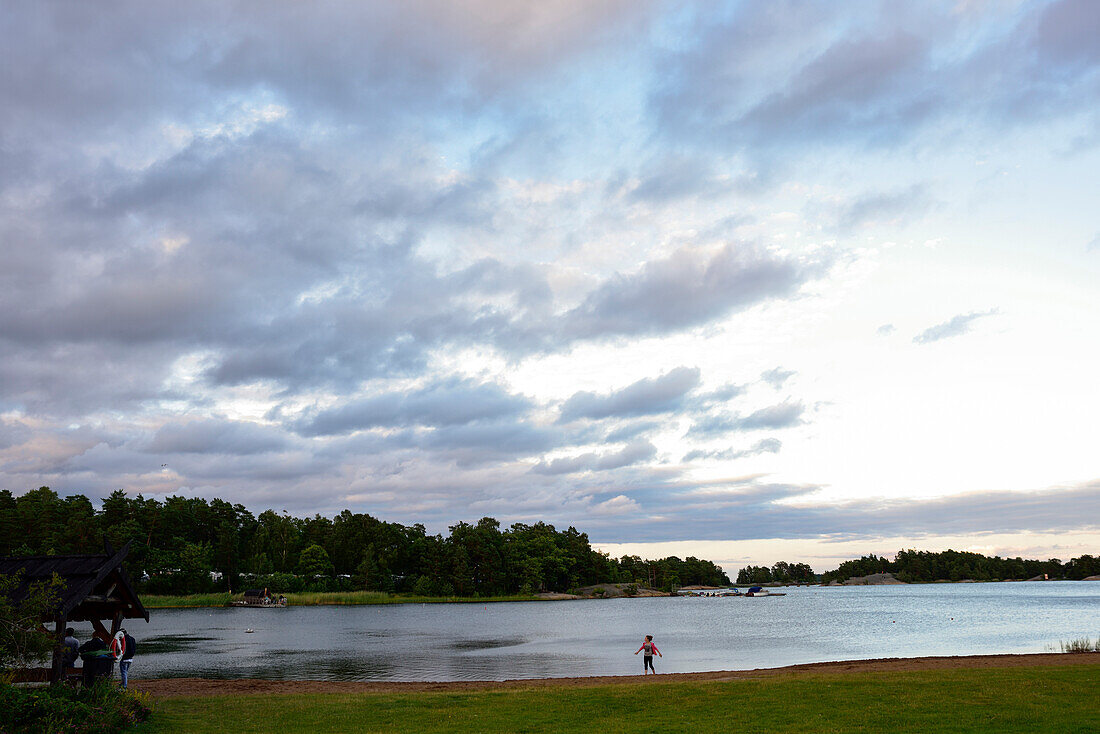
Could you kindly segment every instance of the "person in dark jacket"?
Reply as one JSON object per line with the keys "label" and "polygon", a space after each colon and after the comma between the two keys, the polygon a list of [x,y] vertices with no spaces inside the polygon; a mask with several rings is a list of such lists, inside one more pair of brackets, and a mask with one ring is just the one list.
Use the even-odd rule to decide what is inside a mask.
{"label": "person in dark jacket", "polygon": [[113,668],[114,658],[105,641],[94,635],[90,639],[79,647],[80,656],[83,662],[83,684],[88,687],[95,683],[96,678],[105,677],[110,677]]}
{"label": "person in dark jacket", "polygon": [[129,670],[136,652],[136,640],[124,629],[120,629],[124,636],[124,648],[119,663],[119,668],[121,684],[124,689],[128,687],[128,676]]}

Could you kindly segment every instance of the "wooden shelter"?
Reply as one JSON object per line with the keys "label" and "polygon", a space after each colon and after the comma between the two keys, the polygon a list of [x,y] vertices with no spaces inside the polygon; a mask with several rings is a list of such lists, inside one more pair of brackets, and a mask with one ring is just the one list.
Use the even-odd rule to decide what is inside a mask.
{"label": "wooden shelter", "polygon": [[[64,676],[61,645],[66,627],[70,622],[88,621],[92,623],[95,635],[108,643],[121,627],[124,619],[149,619],[149,614],[138,598],[122,566],[130,547],[130,542],[117,552],[105,541],[105,553],[101,555],[73,555],[0,557],[0,574],[10,575],[21,574],[20,583],[8,595],[16,602],[26,598],[29,584],[49,580],[55,572],[63,582],[57,607],[41,619],[42,624],[53,624],[57,641],[51,666],[46,673],[50,681],[61,680]],[[110,622],[110,630],[104,624],[105,620]]]}

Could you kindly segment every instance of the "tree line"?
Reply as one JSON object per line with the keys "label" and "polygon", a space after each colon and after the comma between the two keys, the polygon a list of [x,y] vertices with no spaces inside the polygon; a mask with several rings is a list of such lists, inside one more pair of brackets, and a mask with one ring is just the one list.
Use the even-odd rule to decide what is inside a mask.
{"label": "tree line", "polygon": [[448,535],[429,534],[421,523],[408,526],[345,510],[331,519],[320,515],[302,518],[268,509],[255,516],[242,505],[223,500],[170,496],[161,501],[114,490],[98,510],[84,494],[61,497],[46,486],[15,497],[9,490],[0,490],[0,555],[101,553],[104,537],[116,547],[133,541],[124,566],[140,593],[180,594],[243,589],[247,586],[266,586],[278,592],[372,590],[428,596],[495,596],[544,591],[565,591],[600,583],[630,583],[669,591],[690,584],[725,585],[730,580],[716,563],[692,557],[645,560],[633,555],[615,559],[592,548],[587,535],[571,527],[561,531],[548,523],[516,523],[503,530],[493,517],[451,526]]}
{"label": "tree line", "polygon": [[737,584],[755,584],[772,582],[795,583],[814,583],[817,579],[816,575],[808,564],[802,563],[789,563],[785,561],[779,561],[771,567],[751,565],[741,569],[737,574]]}
{"label": "tree line", "polygon": [[1100,573],[1100,558],[1086,554],[1062,563],[1061,559],[1031,560],[1018,557],[1012,558],[992,557],[977,553],[948,550],[940,552],[909,550],[900,550],[892,561],[874,554],[843,562],[836,570],[822,575],[825,583],[835,580],[843,581],[850,577],[890,572],[899,580],[909,583],[969,580],[976,581],[1023,580],[1046,574],[1051,579],[1081,579]]}
{"label": "tree line", "polygon": [[906,583],[971,580],[982,581],[1022,580],[1044,575],[1051,579],[1080,579],[1100,574],[1100,558],[1086,554],[1063,563],[1060,559],[1028,560],[1018,557],[1012,558],[990,557],[978,553],[949,550],[939,552],[910,550],[898,551],[893,561],[873,554],[842,562],[837,569],[818,575],[805,563],[793,564],[781,561],[771,567],[751,565],[741,569],[737,576],[737,583],[742,584],[771,582],[804,583],[844,581],[849,578],[887,572]]}

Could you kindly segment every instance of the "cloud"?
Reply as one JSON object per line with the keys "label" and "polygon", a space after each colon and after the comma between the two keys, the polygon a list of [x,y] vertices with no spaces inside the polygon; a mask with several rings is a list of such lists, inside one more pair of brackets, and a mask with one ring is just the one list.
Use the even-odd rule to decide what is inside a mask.
{"label": "cloud", "polygon": [[928,211],[933,204],[926,185],[918,183],[900,190],[871,193],[857,198],[842,206],[837,217],[837,227],[843,231],[851,231],[864,226],[897,226],[905,224]]}
{"label": "cloud", "polygon": [[[686,12],[682,40],[654,62],[663,84],[656,86],[648,101],[663,135],[690,150],[742,154],[762,161],[762,166],[781,166],[794,156],[814,154],[824,146],[880,150],[927,139],[951,145],[959,127],[1013,128],[1090,113],[1100,93],[1098,57],[1088,35],[1096,26],[1096,8],[1086,0],[1065,0],[1048,4],[990,5],[963,13],[951,5],[912,5],[894,12],[851,12],[849,7],[777,2],[765,6],[741,5],[723,12]],[[883,216],[905,201],[867,201]],[[856,211],[840,219],[850,227],[862,220]]]}
{"label": "cloud", "polygon": [[[915,5],[859,13],[839,4],[601,2],[333,3],[301,8],[206,1],[160,5],[123,0],[106,8],[61,3],[9,4],[0,11],[0,64],[19,73],[0,75],[0,477],[15,491],[46,484],[64,492],[182,493],[311,513],[356,509],[443,530],[463,513],[566,523],[605,512],[603,532],[671,538],[697,532],[796,533],[799,526],[866,528],[824,508],[773,508],[779,498],[804,498],[829,477],[801,484],[758,478],[699,484],[669,455],[742,462],[778,451],[780,431],[808,421],[802,395],[755,411],[753,375],[786,359],[777,319],[796,327],[807,304],[831,304],[852,286],[853,236],[829,245],[831,227],[897,229],[941,200],[956,201],[960,151],[999,150],[1020,134],[1054,149],[1067,131],[1094,130],[1100,87],[1095,4],[1074,2],[968,7]],[[558,359],[579,370],[666,350],[695,365],[692,349],[711,349],[699,365],[729,359],[719,374],[685,366],[631,384],[589,371],[586,390],[537,375]],[[933,150],[944,181],[924,180],[896,161],[926,161]],[[789,371],[777,366],[759,378],[779,391],[792,387]],[[965,331],[980,314],[966,314],[925,333]],[[692,438],[716,438],[697,447],[668,434],[690,424]],[[723,434],[758,431],[734,448]],[[819,213],[803,199],[832,202]]]}
{"label": "cloud", "polygon": [[512,394],[496,383],[477,383],[457,377],[429,384],[419,390],[382,393],[327,409],[300,423],[300,433],[311,436],[341,434],[357,430],[381,427],[450,426],[522,416],[534,406],[526,397]]}
{"label": "cloud", "polygon": [[785,370],[781,367],[777,367],[761,373],[761,379],[776,389],[781,389],[788,379],[798,373],[793,371]]}
{"label": "cloud", "polygon": [[912,537],[944,535],[977,535],[1028,531],[1035,532],[1096,531],[1100,526],[1100,485],[1096,481],[1038,491],[987,491],[930,499],[896,499],[872,498],[841,504],[812,502],[816,487],[770,483],[756,477],[666,488],[659,501],[655,494],[635,491],[629,495],[641,505],[635,515],[638,521],[628,528],[593,518],[587,532],[597,542],[644,542],[676,539],[678,533],[672,529],[687,523],[692,527],[692,539],[745,540],[784,538],[818,538],[838,541],[882,537]]}
{"label": "cloud", "polygon": [[159,428],[145,450],[149,453],[162,454],[185,453],[246,455],[279,451],[288,447],[288,440],[283,431],[277,428],[249,422],[207,419],[178,424],[165,424]]}
{"label": "cloud", "polygon": [[602,395],[590,392],[577,392],[564,402],[560,411],[560,422],[568,422],[584,418],[591,419],[603,419],[611,417],[632,417],[669,412],[679,408],[687,395],[700,384],[700,372],[699,368],[679,367],[657,378],[645,378],[617,391]]}
{"label": "cloud", "polygon": [[727,179],[715,175],[712,163],[698,159],[679,157],[666,157],[659,162],[628,190],[627,198],[632,202],[655,203],[667,203],[690,197],[706,198],[716,196],[732,188],[733,183]]}
{"label": "cloud", "polygon": [[607,471],[651,460],[657,453],[656,447],[645,439],[632,442],[619,451],[601,454],[591,453],[556,459],[546,462],[541,462],[532,469],[533,472],[549,475],[571,474],[587,471]]}
{"label": "cloud", "polygon": [[782,446],[781,441],[775,438],[767,438],[759,441],[748,449],[699,450],[694,450],[686,454],[683,458],[684,462],[702,459],[734,460],[764,453],[778,453]]}
{"label": "cloud", "polygon": [[967,333],[970,331],[972,323],[979,319],[1000,313],[997,309],[981,312],[973,312],[957,315],[947,321],[928,328],[913,338],[913,342],[919,344],[926,344]]}
{"label": "cloud", "polygon": [[639,272],[612,278],[591,292],[580,305],[565,315],[563,333],[574,338],[590,338],[664,334],[699,325],[767,300],[792,296],[802,284],[822,275],[830,267],[831,259],[823,254],[816,259],[801,260],[773,253],[761,247],[731,243],[712,254],[687,248],[680,249],[667,259],[646,263]]}
{"label": "cloud", "polygon": [[896,331],[896,327],[892,324],[883,324],[876,330],[876,334],[880,336],[888,336],[892,334]]}
{"label": "cloud", "polygon": [[794,427],[803,424],[804,405],[799,402],[784,402],[757,410],[746,416],[738,414],[717,414],[705,416],[695,421],[688,433],[688,436],[705,437],[735,432],[770,429],[774,430]]}
{"label": "cloud", "polygon": [[644,434],[651,433],[658,431],[664,426],[660,421],[644,420],[640,421],[626,422],[608,431],[603,437],[603,442],[610,444],[630,441],[635,438]]}
{"label": "cloud", "polygon": [[589,511],[593,514],[598,515],[623,515],[637,512],[639,508],[637,502],[622,494],[616,496],[598,503],[592,506]]}

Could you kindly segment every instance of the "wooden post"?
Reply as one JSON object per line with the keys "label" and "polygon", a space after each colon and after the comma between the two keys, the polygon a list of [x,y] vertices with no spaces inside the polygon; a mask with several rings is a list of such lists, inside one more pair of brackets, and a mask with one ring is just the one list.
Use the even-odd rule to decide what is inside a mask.
{"label": "wooden post", "polygon": [[118,610],[115,614],[112,622],[111,635],[112,639],[118,632],[121,629],[124,617],[122,611]]}
{"label": "wooden post", "polygon": [[48,677],[50,683],[59,683],[64,681],[65,671],[65,665],[63,652],[64,648],[63,644],[65,625],[65,617],[61,614],[55,614],[55,632],[56,636],[51,665],[50,675]]}
{"label": "wooden post", "polygon": [[96,619],[91,620],[93,627],[95,636],[99,637],[104,642],[109,644],[112,637],[100,620]]}

